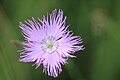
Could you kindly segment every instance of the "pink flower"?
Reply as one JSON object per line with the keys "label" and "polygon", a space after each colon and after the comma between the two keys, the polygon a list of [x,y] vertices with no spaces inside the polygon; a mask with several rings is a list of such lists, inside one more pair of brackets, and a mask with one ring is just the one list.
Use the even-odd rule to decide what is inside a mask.
{"label": "pink flower", "polygon": [[59,73],[60,74],[62,70],[61,65],[63,65],[67,63],[68,62],[66,62],[69,57],[75,57],[74,54],[76,51],[83,50],[83,45],[80,45],[82,42],[80,37],[78,36],[73,36],[73,34],[72,32],[67,30],[68,26],[66,26],[66,17],[63,16],[63,12],[64,11],[60,10],[58,12],[55,10],[54,9],[48,18],[48,16],[46,17],[43,16],[43,19],[39,19],[39,17],[37,22],[33,17],[32,20],[28,20],[23,23],[20,22],[20,27],[22,30],[23,35],[25,39],[25,44],[22,51],[21,52],[20,61],[23,62],[35,62],[36,68],[37,68],[42,64],[44,68],[43,67],[43,71],[49,75],[50,76],[52,76],[57,77]]}

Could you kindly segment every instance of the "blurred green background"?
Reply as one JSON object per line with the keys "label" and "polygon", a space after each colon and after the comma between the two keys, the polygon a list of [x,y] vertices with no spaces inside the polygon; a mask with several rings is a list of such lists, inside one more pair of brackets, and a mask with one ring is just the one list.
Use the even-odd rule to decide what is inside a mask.
{"label": "blurred green background", "polygon": [[[0,80],[120,80],[120,0],[0,0]],[[58,9],[62,9],[64,11],[64,15],[67,16],[67,24],[71,24],[70,25],[69,29],[73,31],[75,35],[78,35],[82,37],[84,46],[85,46],[85,50],[80,52],[76,53],[77,58],[75,59],[70,59],[68,60],[69,64],[62,66],[63,71],[62,72],[57,78],[49,77],[45,74],[41,72],[43,68],[41,65],[39,69],[35,69],[35,65],[34,67],[31,67],[32,63],[22,63],[18,62],[19,57],[19,53],[16,51],[21,48],[10,43],[11,40],[19,40],[23,41],[24,40],[19,27],[19,22],[23,22],[27,19],[31,19],[31,17],[35,17],[37,20],[37,16],[38,17],[42,18],[42,16],[47,14],[47,12],[50,13],[54,8]]]}

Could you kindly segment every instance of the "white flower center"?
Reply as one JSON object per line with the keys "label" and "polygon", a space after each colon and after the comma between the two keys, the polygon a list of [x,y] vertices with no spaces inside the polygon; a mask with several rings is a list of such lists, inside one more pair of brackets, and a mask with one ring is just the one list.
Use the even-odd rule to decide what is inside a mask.
{"label": "white flower center", "polygon": [[50,53],[54,52],[57,48],[58,44],[55,39],[56,38],[50,37],[46,37],[48,38],[43,39],[42,43],[41,43],[43,51],[44,51],[48,53]]}

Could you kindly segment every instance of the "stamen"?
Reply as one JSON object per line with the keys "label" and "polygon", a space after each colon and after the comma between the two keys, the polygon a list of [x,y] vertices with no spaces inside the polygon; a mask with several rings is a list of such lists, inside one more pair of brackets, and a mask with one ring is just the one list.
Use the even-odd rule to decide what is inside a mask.
{"label": "stamen", "polygon": [[47,47],[51,49],[52,49],[53,45],[52,44],[48,44],[48,46]]}

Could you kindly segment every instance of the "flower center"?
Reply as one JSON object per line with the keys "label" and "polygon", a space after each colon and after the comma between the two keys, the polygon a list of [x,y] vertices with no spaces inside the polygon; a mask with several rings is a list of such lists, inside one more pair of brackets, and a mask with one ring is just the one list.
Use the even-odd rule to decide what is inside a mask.
{"label": "flower center", "polygon": [[53,52],[57,49],[58,44],[55,39],[56,38],[54,38],[50,36],[51,37],[48,37],[44,39],[43,40],[41,44],[43,46],[41,46],[43,50],[44,51],[48,53],[52,53]]}

